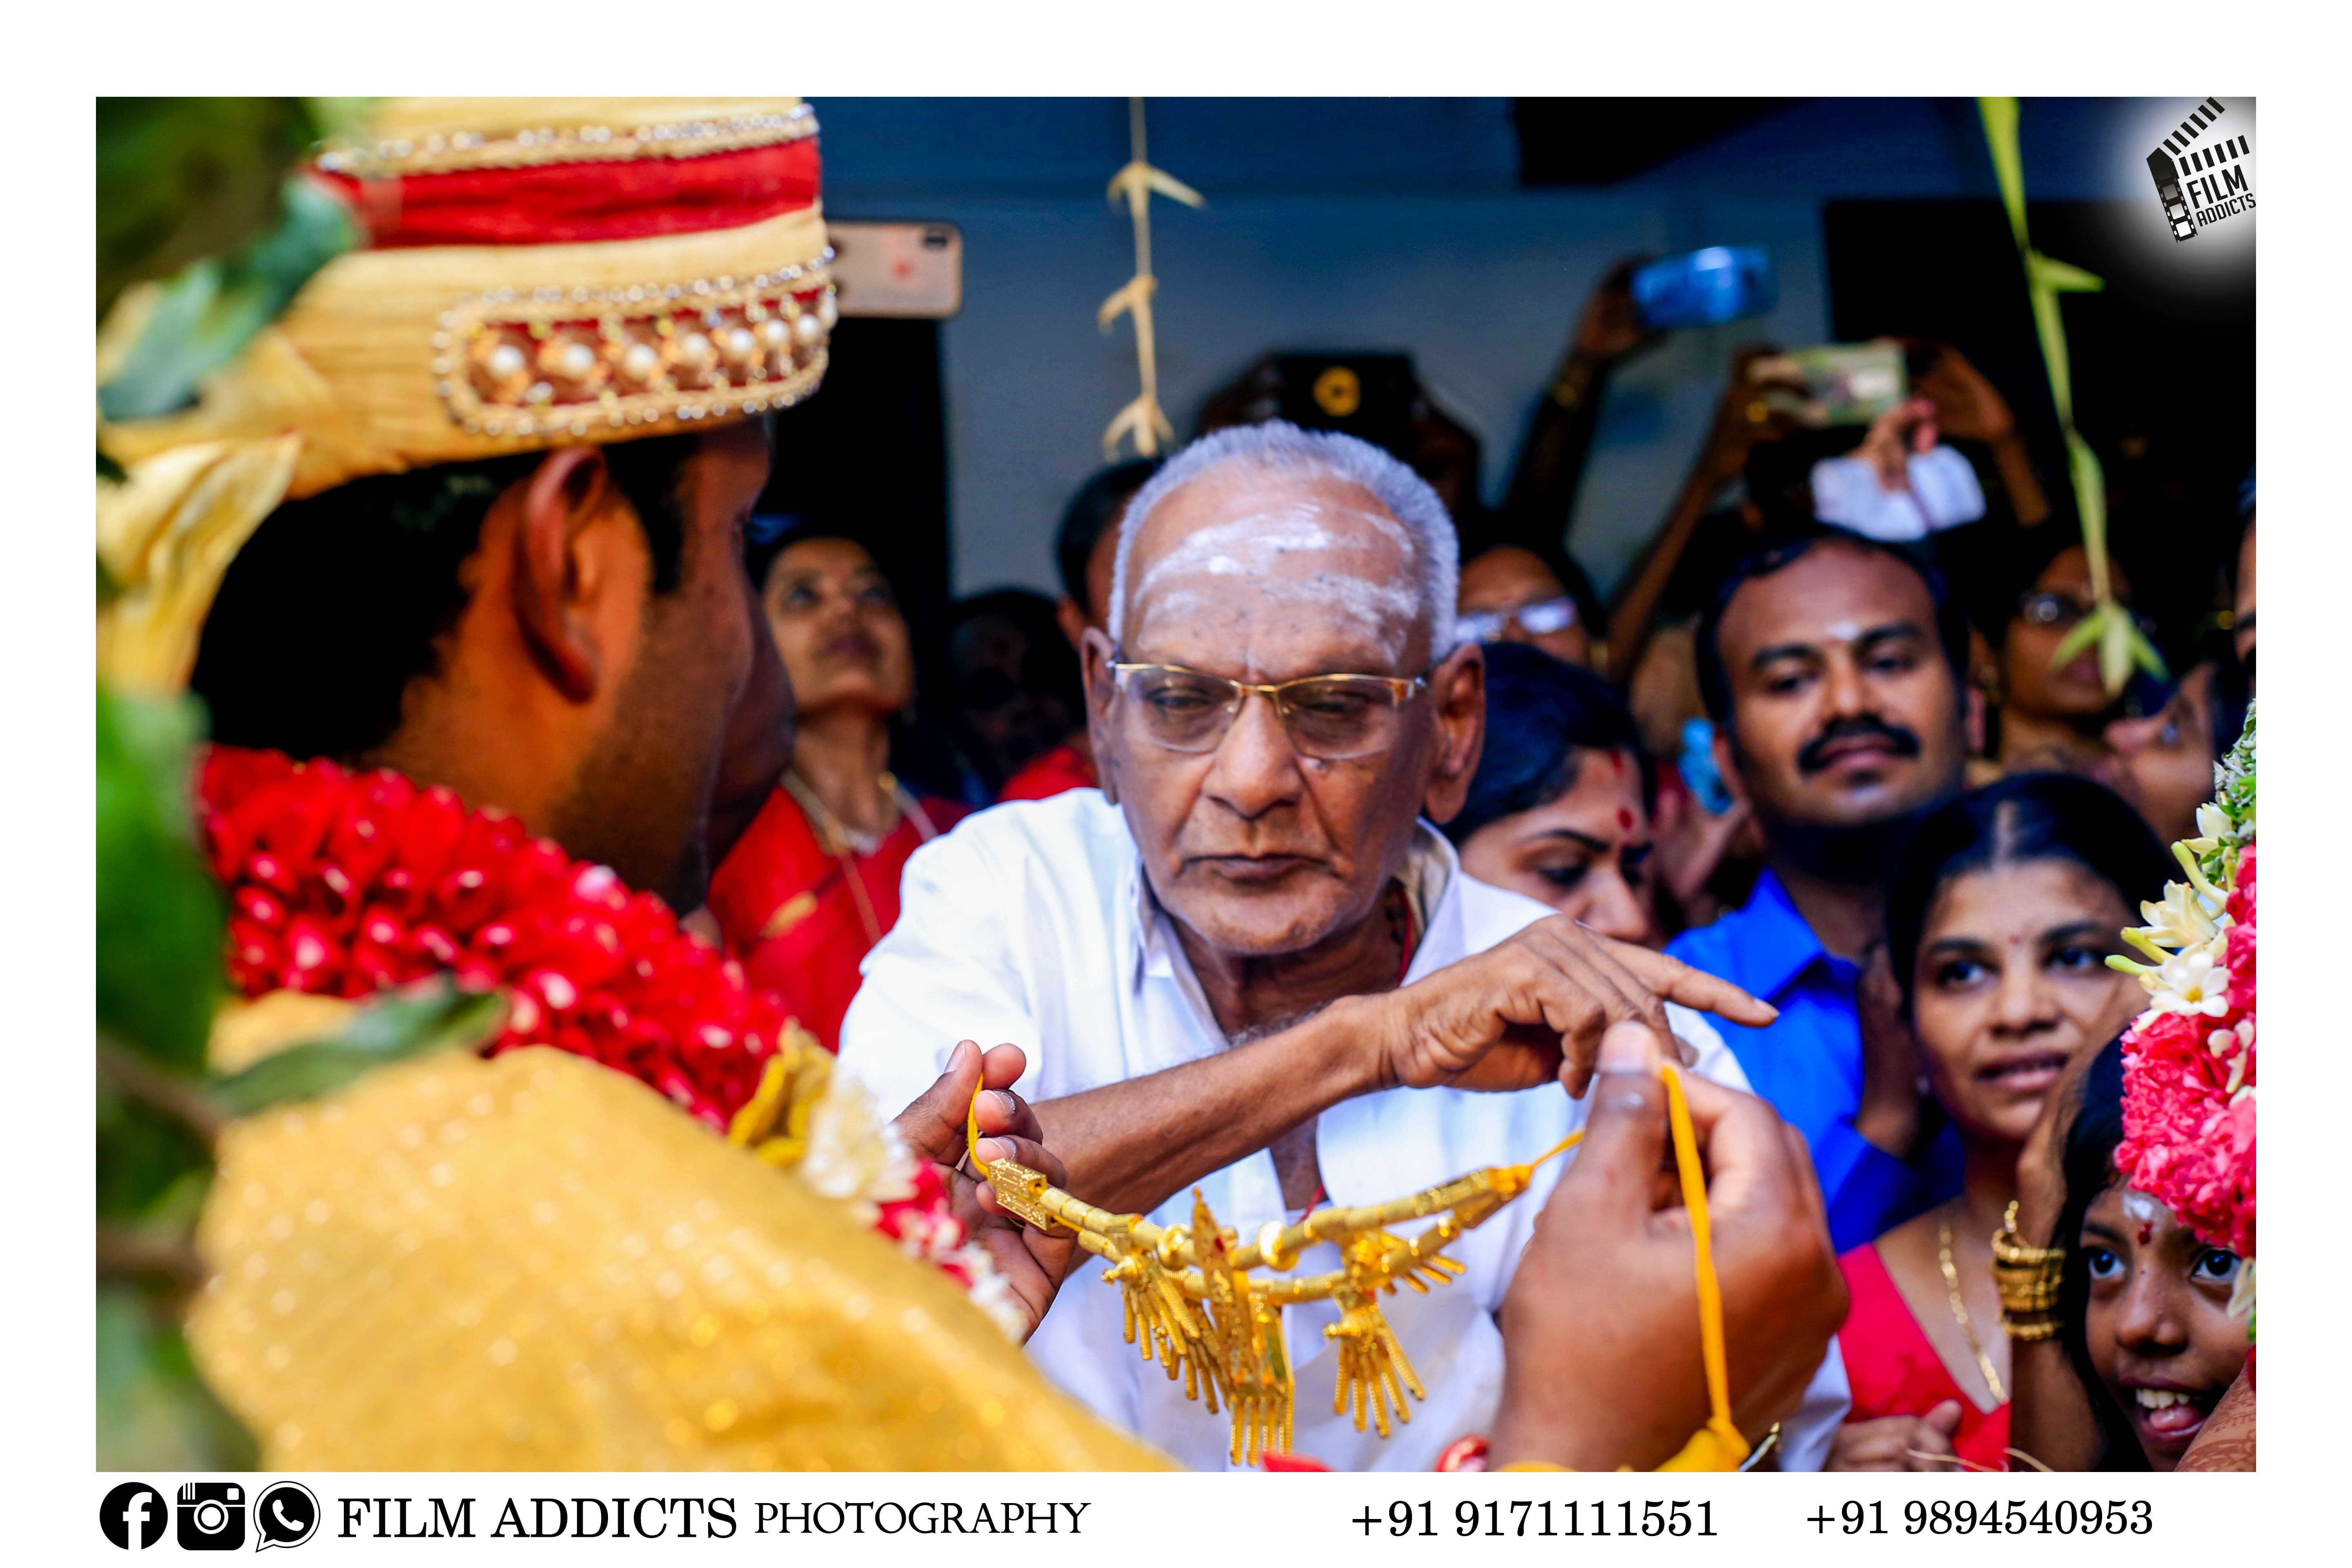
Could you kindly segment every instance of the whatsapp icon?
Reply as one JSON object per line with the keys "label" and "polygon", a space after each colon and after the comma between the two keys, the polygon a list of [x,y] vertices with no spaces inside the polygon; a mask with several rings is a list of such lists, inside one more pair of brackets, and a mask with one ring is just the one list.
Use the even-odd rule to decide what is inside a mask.
{"label": "whatsapp icon", "polygon": [[252,1521],[257,1550],[298,1546],[308,1541],[319,1526],[321,1510],[317,1498],[302,1482],[280,1479],[262,1489],[253,1505]]}

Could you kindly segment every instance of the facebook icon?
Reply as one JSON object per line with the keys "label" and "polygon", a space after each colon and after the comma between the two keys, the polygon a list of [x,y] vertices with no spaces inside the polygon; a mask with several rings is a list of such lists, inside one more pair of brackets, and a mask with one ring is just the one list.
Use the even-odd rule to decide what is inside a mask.
{"label": "facebook icon", "polygon": [[100,1506],[100,1521],[104,1535],[114,1546],[127,1550],[143,1550],[158,1543],[168,1524],[168,1505],[156,1488],[142,1482],[131,1481],[120,1484],[108,1492]]}

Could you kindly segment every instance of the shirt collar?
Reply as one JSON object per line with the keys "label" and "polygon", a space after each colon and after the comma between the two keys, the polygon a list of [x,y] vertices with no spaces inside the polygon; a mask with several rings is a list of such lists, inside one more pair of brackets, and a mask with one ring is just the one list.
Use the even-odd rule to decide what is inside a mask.
{"label": "shirt collar", "polygon": [[1724,950],[1728,979],[1759,999],[1769,1000],[1784,990],[1814,963],[1827,957],[1826,951],[1793,903],[1776,874],[1768,868],[1759,879],[1748,903],[1721,922],[1730,928]]}

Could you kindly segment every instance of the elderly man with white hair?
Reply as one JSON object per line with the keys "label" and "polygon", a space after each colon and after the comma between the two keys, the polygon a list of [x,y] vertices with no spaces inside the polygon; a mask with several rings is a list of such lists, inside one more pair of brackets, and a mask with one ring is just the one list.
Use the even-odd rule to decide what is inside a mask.
{"label": "elderly man with white hair", "polygon": [[[1637,1018],[1695,1051],[1696,1070],[1746,1088],[1701,1007],[1748,1024],[1772,1016],[1763,1003],[1664,956],[1595,936],[1528,899],[1471,880],[1433,827],[1460,807],[1480,752],[1484,710],[1481,653],[1451,642],[1457,558],[1454,530],[1431,489],[1393,458],[1354,438],[1273,424],[1217,432],[1178,453],[1132,500],[1122,524],[1108,631],[1086,634],[1088,721],[1104,787],[992,808],[917,852],[904,873],[901,921],[872,952],[842,1032],[842,1064],[887,1104],[908,1103],[935,1081],[961,1039],[1018,1044],[1029,1064],[1020,1085],[1082,1199],[1187,1225],[1193,1187],[1244,1237],[1320,1205],[1381,1202],[1486,1165],[1532,1160],[1581,1125],[1597,1042],[1610,1023]],[[1386,1441],[1320,1404],[1336,1373],[1330,1302],[1286,1307],[1285,1330],[1299,1395],[1296,1448],[1338,1468],[1429,1468],[1446,1447],[1493,1421],[1504,1364],[1496,1313],[1561,1163],[1550,1163],[1528,1194],[1448,1248],[1467,1271],[1450,1286],[1386,1302],[1391,1323],[1429,1396]],[[1045,1373],[1096,1410],[1198,1469],[1227,1465],[1227,1426],[1123,1341],[1119,1295],[1083,1271],[1063,1289],[1029,1347]],[[1817,1465],[1845,1401],[1835,1352],[1782,1434],[1784,1462]],[[1339,1266],[1326,1243],[1300,1258],[1302,1271]]]}

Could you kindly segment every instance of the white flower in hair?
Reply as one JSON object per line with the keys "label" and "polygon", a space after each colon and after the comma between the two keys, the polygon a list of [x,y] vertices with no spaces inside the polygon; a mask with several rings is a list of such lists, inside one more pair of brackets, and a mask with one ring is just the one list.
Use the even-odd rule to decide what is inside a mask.
{"label": "white flower in hair", "polygon": [[2147,923],[2141,933],[2165,949],[2191,950],[2208,947],[2221,931],[2228,917],[2217,918],[2208,910],[2205,900],[2189,883],[2168,883],[2163,902],[2144,901],[2140,907]]}
{"label": "white flower in hair", "polygon": [[2228,971],[2216,963],[2212,953],[2200,948],[2179,954],[2166,962],[2153,975],[2153,1006],[2156,1011],[2219,1017],[2228,1011],[2227,993],[2231,978]]}

